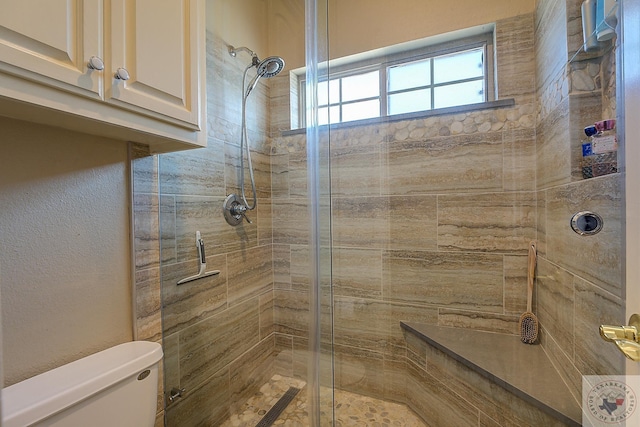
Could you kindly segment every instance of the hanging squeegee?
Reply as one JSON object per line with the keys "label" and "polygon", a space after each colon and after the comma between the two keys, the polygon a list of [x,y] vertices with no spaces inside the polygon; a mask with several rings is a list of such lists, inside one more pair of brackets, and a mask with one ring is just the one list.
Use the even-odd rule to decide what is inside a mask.
{"label": "hanging squeegee", "polygon": [[198,274],[184,278],[177,282],[177,285],[179,285],[202,278],[210,276],[219,274],[221,272],[218,270],[206,271],[206,259],[204,242],[201,236],[200,231],[196,231],[196,246],[198,253],[199,270]]}

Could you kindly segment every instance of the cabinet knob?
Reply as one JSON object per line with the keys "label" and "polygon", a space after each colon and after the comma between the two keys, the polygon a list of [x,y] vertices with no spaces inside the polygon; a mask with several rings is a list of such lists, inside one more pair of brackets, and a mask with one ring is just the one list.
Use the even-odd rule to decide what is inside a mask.
{"label": "cabinet knob", "polygon": [[104,63],[102,59],[100,57],[96,56],[91,56],[88,62],[87,67],[92,70],[95,70],[100,71],[104,70]]}
{"label": "cabinet knob", "polygon": [[116,70],[115,77],[115,78],[121,80],[125,81],[130,79],[130,75],[128,71],[124,68],[119,68]]}

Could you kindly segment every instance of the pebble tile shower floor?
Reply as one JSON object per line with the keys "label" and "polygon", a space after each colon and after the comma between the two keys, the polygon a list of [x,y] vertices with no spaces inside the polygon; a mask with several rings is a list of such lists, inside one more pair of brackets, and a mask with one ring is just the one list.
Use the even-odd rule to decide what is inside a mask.
{"label": "pebble tile shower floor", "polygon": [[[274,426],[297,427],[304,427],[309,426],[308,415],[306,408],[307,394],[304,381],[276,375],[243,405],[240,412],[231,416],[221,427],[254,427],[284,393],[291,387],[301,388],[300,392],[273,424]],[[426,427],[419,417],[404,405],[385,401],[335,389],[335,427],[363,426],[378,427]],[[332,404],[330,389],[321,396],[322,426],[330,426],[329,410]]]}

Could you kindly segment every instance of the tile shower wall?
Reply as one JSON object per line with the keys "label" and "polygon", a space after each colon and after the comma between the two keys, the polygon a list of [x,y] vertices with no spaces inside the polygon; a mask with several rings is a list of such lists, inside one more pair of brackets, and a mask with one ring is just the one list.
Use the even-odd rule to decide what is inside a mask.
{"label": "tile shower wall", "polygon": [[[535,107],[534,16],[530,14],[497,21],[496,30],[499,99],[515,98],[515,106],[388,123],[331,130],[331,190],[333,299],[336,386],[350,391],[404,401],[406,344],[398,322],[402,320],[517,334],[517,320],[526,307],[526,258],[528,242],[536,238],[537,203],[535,181]],[[305,136],[274,137],[272,156],[272,180],[276,345],[278,368],[284,374],[304,376],[303,358],[306,350],[308,295]],[[289,92],[289,85],[282,82],[273,87]]]}
{"label": "tile shower wall", "polygon": [[[621,174],[615,174],[582,180],[580,161],[584,127],[604,118],[615,118],[615,50],[610,46],[593,55],[581,54],[570,64],[566,63],[582,44],[580,0],[553,1],[545,0],[537,3],[536,18],[536,66],[538,70],[537,96],[539,100],[537,123],[537,179],[539,262],[537,273],[538,314],[541,325],[541,342],[578,399],[581,395],[581,375],[622,373],[625,360],[614,346],[609,346],[599,337],[598,328],[600,324],[625,324],[622,279],[622,245],[623,195]],[[593,210],[604,218],[604,229],[596,236],[580,237],[569,228],[569,220],[574,213],[583,210]]]}
{"label": "tile shower wall", "polygon": [[[515,98],[515,106],[331,131],[333,272],[336,387],[404,402],[408,374],[414,370],[398,321],[403,320],[516,334],[518,317],[526,307],[526,250],[529,239],[539,240],[537,311],[542,323],[542,343],[566,379],[577,387],[580,373],[608,373],[618,369],[622,359],[599,342],[594,324],[621,322],[619,255],[620,192],[618,175],[583,181],[578,176],[575,134],[598,117],[615,115],[614,54],[599,59],[587,58],[570,68],[563,67],[578,33],[575,2],[540,1],[536,13],[498,21],[496,30],[499,99]],[[134,164],[134,195],[138,339],[161,339],[160,286],[165,294],[165,347],[168,383],[188,388],[185,398],[169,409],[169,425],[210,423],[226,414],[273,370],[286,375],[305,377],[308,327],[308,228],[305,135],[279,136],[287,126],[291,84],[286,74],[269,80],[270,92],[261,84],[254,100],[250,133],[258,182],[259,204],[253,227],[229,228],[218,213],[225,195],[238,189],[240,68],[225,55],[225,46],[208,34],[209,148],[159,158],[139,152]],[[582,206],[606,213],[608,228],[594,241],[576,240],[567,230],[568,216]],[[174,281],[196,271],[195,237],[199,228],[207,245],[208,265],[222,274],[176,289]],[[324,331],[331,327],[328,313],[324,313]]]}
{"label": "tile shower wall", "polygon": [[[224,42],[209,32],[207,38],[208,148],[149,157],[142,147],[137,147],[133,165],[137,311],[137,339],[164,340],[166,387],[186,388],[184,396],[166,408],[168,426],[213,425],[222,421],[271,377],[275,340],[273,320],[273,294],[270,148],[268,134],[268,88],[263,82],[253,91],[248,103],[247,119],[258,192],[258,209],[248,214],[254,224],[231,227],[223,220],[222,207],[226,194],[239,193],[239,171],[242,74],[246,65],[241,58],[235,59],[229,56]],[[207,270],[220,270],[220,274],[177,286],[178,280],[196,273],[198,268],[195,240],[195,231],[200,231],[206,246]],[[159,397],[158,425],[162,425],[162,393]]]}

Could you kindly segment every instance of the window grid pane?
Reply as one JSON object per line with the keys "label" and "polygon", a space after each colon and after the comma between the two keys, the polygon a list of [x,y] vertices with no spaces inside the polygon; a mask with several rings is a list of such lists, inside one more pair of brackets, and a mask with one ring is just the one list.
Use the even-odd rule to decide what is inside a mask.
{"label": "window grid pane", "polygon": [[[482,102],[486,100],[485,94],[484,47],[456,52],[411,63],[388,67],[389,76],[387,99],[387,114],[392,115]],[[412,76],[410,68],[419,64],[425,69],[424,62],[431,66],[429,70],[429,81],[423,80],[427,85],[411,88],[407,81],[419,81],[417,77]],[[402,74],[401,83],[394,85],[392,80],[394,72],[398,78]],[[429,96],[428,103],[426,96]]]}
{"label": "window grid pane", "polygon": [[342,102],[351,101],[368,98],[379,97],[380,93],[379,82],[379,72],[377,69],[376,71],[358,74],[342,78],[342,87],[341,100]]}
{"label": "window grid pane", "polygon": [[476,80],[462,83],[440,86],[436,87],[434,90],[434,108],[444,108],[475,103],[483,102],[485,98],[484,91],[484,80]]}
{"label": "window grid pane", "polygon": [[370,118],[379,117],[380,113],[380,103],[379,99],[343,104],[342,109],[342,122],[345,122]]}
{"label": "window grid pane", "polygon": [[391,92],[412,88],[428,86],[432,85],[431,76],[431,59],[425,59],[427,60],[416,61],[411,63],[394,66],[388,68],[388,91]]}
{"label": "window grid pane", "polygon": [[407,91],[388,95],[388,115],[402,114],[411,112],[427,110],[431,110],[431,88],[428,89],[424,89],[412,91]]}
{"label": "window grid pane", "polygon": [[483,59],[484,53],[484,48],[479,48],[462,52],[458,52],[451,54],[440,56],[434,58],[434,84],[463,80],[471,78],[480,77],[484,75],[484,63]]}
{"label": "window grid pane", "polygon": [[[332,124],[387,115],[394,115],[482,102],[486,102],[485,47],[480,47],[393,65],[382,64],[383,69],[367,70],[358,74],[339,76],[320,82],[318,87],[319,115],[319,125]],[[381,78],[387,81],[382,84]]]}

